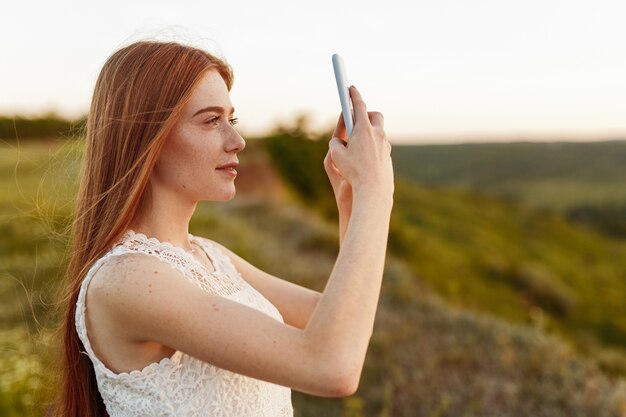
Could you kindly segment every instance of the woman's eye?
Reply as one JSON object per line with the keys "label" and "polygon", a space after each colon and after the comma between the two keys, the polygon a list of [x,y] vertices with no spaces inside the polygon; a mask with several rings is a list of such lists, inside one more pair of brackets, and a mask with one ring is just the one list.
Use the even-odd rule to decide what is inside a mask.
{"label": "woman's eye", "polygon": [[[215,125],[219,122],[220,118],[221,117],[213,117],[205,122],[205,124],[214,125]],[[230,120],[229,118],[229,123],[234,126],[235,125],[238,123],[238,118],[231,118]]]}

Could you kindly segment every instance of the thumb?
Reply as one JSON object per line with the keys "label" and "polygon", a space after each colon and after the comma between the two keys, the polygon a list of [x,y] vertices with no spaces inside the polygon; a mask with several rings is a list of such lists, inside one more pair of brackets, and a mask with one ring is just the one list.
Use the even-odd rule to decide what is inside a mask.
{"label": "thumb", "polygon": [[335,166],[330,154],[330,148],[323,161],[325,170],[326,170],[331,180],[340,176],[339,172]]}

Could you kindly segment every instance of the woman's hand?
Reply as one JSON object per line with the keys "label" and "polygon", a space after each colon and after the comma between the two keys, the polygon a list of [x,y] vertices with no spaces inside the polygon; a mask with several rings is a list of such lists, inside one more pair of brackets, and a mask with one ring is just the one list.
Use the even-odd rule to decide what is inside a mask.
{"label": "woman's hand", "polygon": [[391,155],[391,147],[384,130],[384,119],[382,114],[377,112],[367,112],[366,105],[357,89],[351,85],[350,94],[354,108],[355,124],[351,137],[346,139],[345,130],[341,119],[329,144],[330,157],[343,178],[351,185],[355,198],[374,198],[378,200],[382,198],[387,202],[392,202],[394,188]]}
{"label": "woman's hand", "polygon": [[384,130],[384,119],[381,113],[375,112],[367,112],[366,106],[358,90],[353,85],[350,90],[355,113],[355,127],[349,142],[348,140],[344,122],[341,114],[329,145],[329,150],[324,160],[324,166],[332,186],[339,211],[340,235],[341,243],[351,215],[355,188],[357,193],[364,198],[375,197],[379,202],[388,202],[392,205],[392,197],[394,188],[393,171],[390,154],[391,146],[386,137]]}

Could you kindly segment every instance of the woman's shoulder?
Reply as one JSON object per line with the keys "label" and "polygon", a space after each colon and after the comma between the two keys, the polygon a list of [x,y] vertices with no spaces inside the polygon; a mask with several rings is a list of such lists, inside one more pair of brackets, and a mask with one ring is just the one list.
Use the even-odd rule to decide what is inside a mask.
{"label": "woman's shoulder", "polygon": [[150,300],[165,300],[169,303],[176,298],[180,299],[178,292],[187,287],[188,280],[184,274],[158,258],[141,253],[129,253],[125,252],[116,256],[107,257],[92,274],[84,289],[84,302],[89,304],[88,308],[95,312],[109,322],[124,323],[124,330],[131,332],[133,328],[138,334],[142,331],[138,323],[146,323],[150,316],[150,311],[146,310]]}
{"label": "woman's shoulder", "polygon": [[124,287],[135,286],[139,285],[143,287],[158,278],[167,277],[178,277],[183,275],[170,265],[157,257],[148,255],[141,252],[117,252],[112,251],[100,259],[91,274],[89,289],[89,293],[98,293],[122,290]]}
{"label": "woman's shoulder", "polygon": [[120,251],[112,250],[107,253],[95,263],[99,264],[94,272],[97,274],[103,271],[109,273],[113,272],[118,274],[133,271],[140,271],[149,268],[147,269],[162,267],[164,263],[160,260],[143,252],[131,251]]}

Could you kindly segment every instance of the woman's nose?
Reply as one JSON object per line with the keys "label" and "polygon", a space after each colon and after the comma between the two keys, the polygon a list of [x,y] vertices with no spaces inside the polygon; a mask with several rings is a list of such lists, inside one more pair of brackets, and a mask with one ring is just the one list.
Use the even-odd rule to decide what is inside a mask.
{"label": "woman's nose", "polygon": [[245,148],[246,144],[246,143],[242,136],[233,128],[232,128],[230,137],[228,143],[229,151],[235,151],[239,152],[243,150]]}

